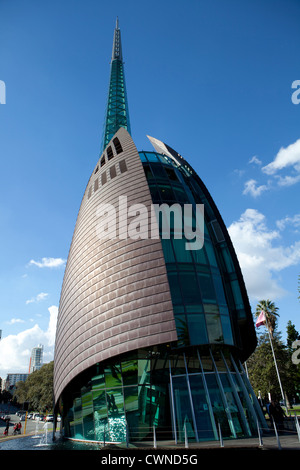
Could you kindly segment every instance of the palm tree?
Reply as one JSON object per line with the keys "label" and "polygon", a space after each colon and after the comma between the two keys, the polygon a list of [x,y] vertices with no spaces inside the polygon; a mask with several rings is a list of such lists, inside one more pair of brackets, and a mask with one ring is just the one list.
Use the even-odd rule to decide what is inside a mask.
{"label": "palm tree", "polygon": [[262,310],[263,312],[264,310],[267,322],[267,327],[270,333],[272,339],[273,337],[273,331],[274,331],[276,327],[277,317],[279,316],[278,311],[278,307],[275,306],[275,303],[269,300],[261,300],[257,305],[255,315],[257,318],[260,314]]}

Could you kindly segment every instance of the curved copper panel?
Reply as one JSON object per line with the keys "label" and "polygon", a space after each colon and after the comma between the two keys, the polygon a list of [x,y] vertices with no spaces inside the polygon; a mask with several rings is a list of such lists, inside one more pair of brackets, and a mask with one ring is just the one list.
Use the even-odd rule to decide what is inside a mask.
{"label": "curved copper panel", "polygon": [[148,208],[149,214],[152,201],[148,186],[138,152],[128,132],[121,127],[114,137],[119,138],[119,143],[112,140],[101,156],[86,188],[78,215],[65,271],[61,294],[57,326],[54,365],[54,393],[56,402],[66,385],[79,373],[96,363],[128,351],[177,340],[177,336],[169,287],[160,239],[123,239],[117,238],[104,240],[99,237],[99,205],[104,204],[112,204],[116,209],[117,220],[119,215],[119,196],[127,196],[127,206],[141,202]]}

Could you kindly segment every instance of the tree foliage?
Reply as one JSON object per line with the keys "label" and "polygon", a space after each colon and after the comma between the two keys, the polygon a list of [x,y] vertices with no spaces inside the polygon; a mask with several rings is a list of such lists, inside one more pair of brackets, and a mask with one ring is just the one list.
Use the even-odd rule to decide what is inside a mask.
{"label": "tree foliage", "polygon": [[19,405],[28,401],[29,409],[44,412],[52,410],[53,406],[53,361],[44,365],[41,369],[30,374],[25,382],[18,382],[16,385],[16,389],[14,393],[14,398],[18,401]]}

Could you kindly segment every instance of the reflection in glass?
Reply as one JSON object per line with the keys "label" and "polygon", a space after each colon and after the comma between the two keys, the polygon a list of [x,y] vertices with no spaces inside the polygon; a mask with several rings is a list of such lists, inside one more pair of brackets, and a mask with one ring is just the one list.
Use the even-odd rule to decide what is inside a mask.
{"label": "reflection in glass", "polygon": [[[143,350],[139,351],[138,358],[134,358],[130,355],[116,362],[107,363],[105,369],[106,383],[121,383],[121,387],[103,387],[103,375],[98,373],[100,368],[90,369],[97,373],[87,379],[86,385],[82,384],[72,402],[72,406],[65,408],[64,427],[66,437],[93,441],[118,442],[126,442],[126,435],[130,442],[153,439],[153,427],[155,425],[158,439],[171,439],[175,432],[179,443],[185,441],[185,428],[189,441],[219,439],[217,427],[220,423],[223,439],[255,435],[257,430],[256,415],[253,408],[260,405],[250,402],[256,399],[254,395],[249,396],[242,384],[243,374],[237,378],[229,352],[222,354],[216,348],[208,355],[191,347],[188,352],[179,354],[174,352],[166,356],[163,352]],[[186,318],[196,318],[203,314],[191,313]],[[189,332],[196,330],[191,324]]]}
{"label": "reflection in glass", "polygon": [[124,386],[129,385],[133,385],[138,383],[138,359],[135,359],[131,360],[125,361],[121,363],[122,373],[123,382]]}
{"label": "reflection in glass", "polygon": [[223,341],[223,336],[220,319],[219,315],[206,314],[206,319],[209,340],[210,343],[222,343]]}
{"label": "reflection in glass", "polygon": [[234,429],[235,432],[238,437],[243,437],[244,433],[242,425],[241,416],[233,393],[226,373],[219,374],[222,384],[225,395],[228,408]]}
{"label": "reflection in glass", "polygon": [[176,421],[177,433],[178,437],[180,441],[185,441],[185,429],[189,441],[195,440],[195,432],[193,422],[192,411],[188,392],[187,381],[185,376],[181,377],[177,376],[173,378],[173,382],[174,404]]}
{"label": "reflection in glass", "polygon": [[207,338],[205,319],[203,314],[199,314],[195,313],[194,314],[190,314],[187,316],[188,322],[188,327],[190,340],[190,344],[192,345],[203,344],[208,343],[208,336]]}
{"label": "reflection in glass", "polygon": [[207,401],[202,378],[200,375],[193,375],[189,377],[190,382],[194,409],[197,426],[198,436],[199,440],[206,440],[215,438],[213,430],[211,418],[209,410],[209,405]]}
{"label": "reflection in glass", "polygon": [[233,437],[231,431],[228,421],[227,416],[219,387],[218,386],[217,381],[214,374],[206,374],[206,381],[208,388],[214,416],[215,422],[220,424],[223,438]]}
{"label": "reflection in glass", "polygon": [[105,382],[106,388],[116,387],[122,385],[121,372],[121,366],[118,364],[113,364],[108,366],[107,366],[104,371],[105,375]]}
{"label": "reflection in glass", "polygon": [[126,441],[126,422],[124,410],[124,405],[123,392],[122,388],[116,388],[118,389],[107,390],[106,395],[107,406],[108,416],[108,420],[109,440],[114,442],[117,441]]}
{"label": "reflection in glass", "polygon": [[88,440],[94,440],[94,430],[93,407],[93,399],[91,390],[85,389],[85,387],[82,391],[82,412],[83,430],[84,438]]}

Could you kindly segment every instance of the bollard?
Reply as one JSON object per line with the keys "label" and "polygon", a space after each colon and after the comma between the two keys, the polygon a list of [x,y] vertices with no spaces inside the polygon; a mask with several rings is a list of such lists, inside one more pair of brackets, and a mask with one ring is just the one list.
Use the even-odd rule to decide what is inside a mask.
{"label": "bollard", "polygon": [[275,422],[272,416],[273,426],[274,428],[277,441],[279,451],[280,450],[282,450],[282,449],[279,438]]}
{"label": "bollard", "polygon": [[157,447],[156,438],[156,433],[155,426],[153,426],[153,446],[156,450]]}
{"label": "bollard", "polygon": [[300,441],[300,426],[299,421],[295,410],[295,419],[296,429],[298,437],[299,443]]}
{"label": "bollard", "polygon": [[189,448],[188,439],[187,433],[186,424],[184,424],[184,428],[185,440],[185,448]]}
{"label": "bollard", "polygon": [[222,435],[220,423],[218,422],[219,435],[220,441],[220,447],[224,447],[224,445]]}
{"label": "bollard", "polygon": [[259,447],[263,447],[263,441],[261,436],[261,432],[258,420],[257,418],[257,427],[258,433],[259,443]]}

